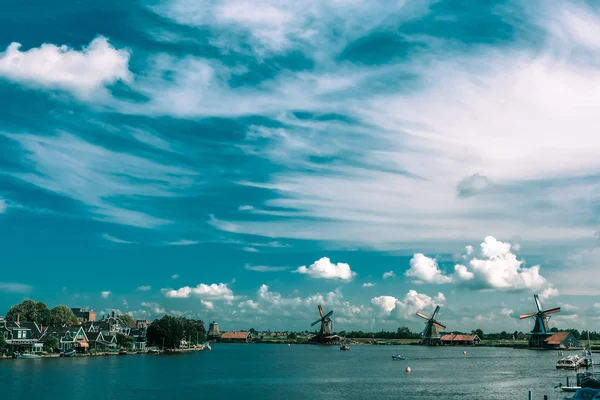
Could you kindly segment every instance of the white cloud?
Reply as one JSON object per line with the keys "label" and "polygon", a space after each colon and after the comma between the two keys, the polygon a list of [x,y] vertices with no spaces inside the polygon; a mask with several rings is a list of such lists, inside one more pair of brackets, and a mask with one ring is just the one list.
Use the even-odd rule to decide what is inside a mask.
{"label": "white cloud", "polygon": [[13,42],[8,47],[4,53],[0,53],[0,75],[10,80],[39,87],[52,88],[57,88],[71,91],[78,95],[87,96],[99,89],[105,87],[118,81],[131,82],[132,76],[128,67],[130,55],[127,50],[118,50],[111,46],[105,37],[99,36],[91,41],[89,45],[80,51],[64,46],[58,46],[46,43],[37,48],[32,48],[25,51],[20,50],[21,44]]}
{"label": "white cloud", "polygon": [[462,179],[457,185],[457,189],[459,197],[468,197],[485,192],[489,187],[491,183],[488,178],[479,174],[475,174],[468,177]]}
{"label": "white cloud", "polygon": [[187,246],[194,245],[199,243],[198,241],[181,239],[183,240],[174,241],[170,242],[165,242],[166,245],[175,246]]}
{"label": "white cloud", "polygon": [[313,263],[310,267],[302,266],[293,272],[302,274],[306,274],[313,278],[326,279],[339,279],[345,281],[351,281],[357,274],[351,270],[349,264],[343,263],[339,263],[335,264],[331,263],[330,258],[324,257]]}
{"label": "white cloud", "polygon": [[435,305],[443,305],[446,300],[444,294],[440,292],[433,298],[425,294],[419,293],[414,290],[409,290],[409,291],[402,300],[400,300],[392,296],[382,296],[376,297],[371,300],[371,304],[381,313],[387,316],[392,316],[398,319],[405,319],[412,318],[417,311],[427,313],[430,308],[432,312]]}
{"label": "white cloud", "polygon": [[367,282],[365,283],[363,283],[362,287],[374,287],[376,284],[375,283]]}
{"label": "white cloud", "polygon": [[540,300],[544,301],[557,296],[559,295],[559,290],[555,288],[551,287],[546,287],[543,291],[539,293],[539,296]]}
{"label": "white cloud", "polygon": [[274,272],[288,270],[289,268],[290,267],[280,266],[268,266],[260,265],[252,266],[254,265],[245,264],[245,269],[253,271],[262,272]]}
{"label": "white cloud", "polygon": [[2,214],[6,212],[7,208],[7,204],[5,200],[4,199],[0,199],[0,214]]}
{"label": "white cloud", "polygon": [[139,291],[143,291],[143,292],[151,290],[151,286],[140,286],[136,289]]}
{"label": "white cloud", "polygon": [[514,312],[512,309],[506,308],[504,308],[499,312],[503,315],[507,317],[511,317]]}
{"label": "white cloud", "polygon": [[453,280],[444,274],[438,267],[436,260],[425,256],[420,253],[416,253],[410,261],[410,269],[405,272],[405,276],[410,278],[419,283],[431,283],[438,284],[449,283]]}
{"label": "white cloud", "polygon": [[106,233],[105,233],[101,235],[102,238],[108,241],[121,244],[131,244],[132,242],[120,239],[116,237],[110,235]]}
{"label": "white cloud", "polygon": [[165,296],[169,298],[188,298],[193,294],[207,300],[218,300],[231,301],[235,298],[231,289],[226,284],[222,283],[208,285],[202,283],[193,288],[187,286],[174,290],[165,290]]}
{"label": "white cloud", "polygon": [[19,283],[9,282],[0,282],[0,292],[11,293],[18,293],[25,294],[30,292],[34,289],[29,285]]}
{"label": "white cloud", "polygon": [[255,253],[259,252],[259,250],[253,247],[245,247],[244,246],[243,251],[247,252],[251,252]]}
{"label": "white cloud", "polygon": [[109,291],[102,291],[101,294],[102,298],[106,299],[110,296],[111,292]]}
{"label": "white cloud", "polygon": [[179,278],[179,275],[177,274],[175,274],[171,276],[171,279],[174,280]]}
{"label": "white cloud", "polygon": [[396,274],[391,270],[389,271],[384,273],[382,277],[384,280],[389,278],[394,279],[392,278],[396,278]]}
{"label": "white cloud", "polygon": [[206,301],[201,299],[201,304],[208,310],[212,310],[214,309],[214,305],[213,302],[209,301]]}

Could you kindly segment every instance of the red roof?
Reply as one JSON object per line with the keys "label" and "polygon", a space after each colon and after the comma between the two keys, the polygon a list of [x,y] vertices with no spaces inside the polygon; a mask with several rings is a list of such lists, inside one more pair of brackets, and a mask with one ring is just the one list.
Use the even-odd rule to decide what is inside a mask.
{"label": "red roof", "polygon": [[443,341],[452,341],[453,339],[453,335],[451,334],[446,334],[441,337],[442,342]]}
{"label": "red roof", "polygon": [[566,339],[569,334],[569,332],[558,332],[553,335],[545,339],[546,342],[551,345],[559,345]]}
{"label": "red roof", "polygon": [[453,340],[456,341],[472,341],[476,338],[478,338],[478,336],[473,334],[467,335],[459,334],[455,336]]}
{"label": "red roof", "polygon": [[221,339],[247,339],[250,334],[250,332],[226,332],[222,334]]}

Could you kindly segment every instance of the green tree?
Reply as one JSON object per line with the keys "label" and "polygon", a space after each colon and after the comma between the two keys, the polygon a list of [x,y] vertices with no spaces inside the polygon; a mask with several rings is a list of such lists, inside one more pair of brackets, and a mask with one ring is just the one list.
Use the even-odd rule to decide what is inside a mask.
{"label": "green tree", "polygon": [[44,343],[44,351],[51,353],[52,353],[57,349],[58,349],[60,345],[59,340],[56,336],[49,336]]}
{"label": "green tree", "polygon": [[555,333],[559,331],[558,328],[554,327],[553,326],[550,330],[550,332],[551,332]]}
{"label": "green tree", "polygon": [[36,302],[32,300],[26,300],[21,303],[10,308],[10,309],[6,314],[5,319],[10,322],[14,322],[18,320],[22,321],[35,322],[42,325],[49,325],[50,321],[50,312],[45,304],[41,302]]}
{"label": "green tree", "polygon": [[252,328],[248,331],[254,336],[258,334],[258,330],[257,332],[254,328]]}
{"label": "green tree", "polygon": [[6,352],[8,348],[8,346],[3,336],[1,334],[0,337],[0,355]]}
{"label": "green tree", "polygon": [[130,328],[134,328],[136,325],[135,319],[130,315],[128,314],[121,314],[123,315],[119,315],[119,319]]}
{"label": "green tree", "polygon": [[147,333],[147,338],[150,345],[162,346],[163,342],[166,348],[174,348],[179,346],[181,339],[185,338],[183,319],[170,316],[171,315],[166,315],[161,318],[153,321],[148,328]]}
{"label": "green tree", "polygon": [[480,339],[483,339],[484,338],[484,334],[482,330],[481,329],[477,329],[472,332],[472,333],[477,335]]}
{"label": "green tree", "polygon": [[204,327],[204,322],[201,320],[195,320],[191,319],[181,318],[184,329],[184,338],[193,344],[205,343],[206,339],[206,331]]}
{"label": "green tree", "polygon": [[73,312],[69,307],[63,305],[59,305],[50,310],[50,324],[54,326],[73,325],[78,323],[77,318]]}
{"label": "green tree", "polygon": [[293,332],[287,335],[288,340],[289,339],[293,339],[292,340],[297,338],[297,337],[296,333]]}
{"label": "green tree", "polygon": [[120,348],[123,348],[129,350],[133,349],[134,345],[134,342],[132,337],[126,336],[122,334],[117,334],[116,339],[117,339],[117,343]]}

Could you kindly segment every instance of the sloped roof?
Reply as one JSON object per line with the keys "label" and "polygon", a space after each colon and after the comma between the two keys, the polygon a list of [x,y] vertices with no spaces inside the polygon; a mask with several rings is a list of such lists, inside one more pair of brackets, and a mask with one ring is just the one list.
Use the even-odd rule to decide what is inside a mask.
{"label": "sloped roof", "polygon": [[250,332],[226,332],[222,334],[221,339],[246,339],[250,336]]}
{"label": "sloped roof", "polygon": [[[545,342],[551,345],[559,345],[565,341],[570,334],[570,332],[558,332],[553,335],[545,339]],[[574,336],[573,335],[573,339],[576,340]]]}
{"label": "sloped roof", "polygon": [[473,334],[467,334],[469,335],[462,334],[458,334],[454,337],[454,341],[472,341],[479,338],[477,335]]}
{"label": "sloped roof", "polygon": [[453,340],[453,335],[451,334],[446,334],[441,337],[442,342],[443,341],[449,341]]}

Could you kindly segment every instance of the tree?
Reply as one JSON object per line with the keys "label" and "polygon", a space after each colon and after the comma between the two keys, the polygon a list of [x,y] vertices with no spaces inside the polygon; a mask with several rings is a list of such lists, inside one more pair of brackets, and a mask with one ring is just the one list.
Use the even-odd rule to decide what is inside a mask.
{"label": "tree", "polygon": [[484,337],[484,334],[482,330],[480,329],[476,329],[476,330],[471,333],[478,335],[477,336],[481,339],[485,338]]}
{"label": "tree", "polygon": [[49,336],[44,343],[44,351],[51,353],[55,351],[55,349],[59,348],[60,345],[59,340],[56,336]]}
{"label": "tree", "polygon": [[63,305],[59,305],[50,310],[50,324],[54,326],[72,325],[77,324],[78,321],[77,318],[73,312],[69,307]]}
{"label": "tree", "polygon": [[124,335],[120,333],[116,335],[117,343],[120,348],[123,348],[129,350],[133,348],[134,347],[134,343],[133,338]]}
{"label": "tree", "polygon": [[132,316],[128,314],[121,314],[123,315],[119,315],[119,319],[126,325],[131,328],[133,328],[136,326],[136,322]]}
{"label": "tree", "polygon": [[296,333],[293,332],[287,335],[288,340],[289,339],[296,339],[297,337]]}
{"label": "tree", "polygon": [[6,314],[5,319],[10,322],[14,322],[18,320],[22,321],[35,322],[42,325],[49,325],[50,321],[50,312],[45,304],[41,302],[36,302],[32,300],[26,300],[21,303],[10,308],[10,309]]}
{"label": "tree", "polygon": [[183,319],[178,318],[166,315],[161,318],[153,321],[148,328],[147,333],[148,344],[160,346],[164,343],[167,348],[174,348],[179,346],[180,342],[185,336],[184,332]]}
{"label": "tree", "polygon": [[249,329],[249,332],[254,336],[256,336],[258,334],[258,330],[257,332],[254,328],[250,328],[252,329]]}
{"label": "tree", "polygon": [[8,346],[3,336],[1,334],[0,337],[0,355],[6,352],[8,348]]}

